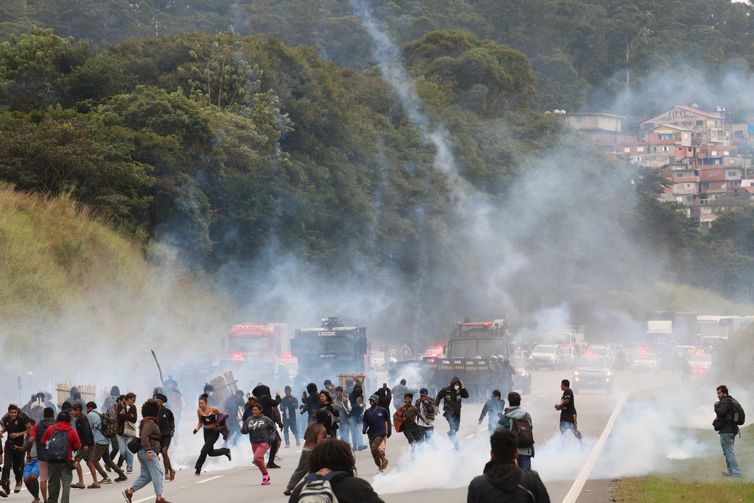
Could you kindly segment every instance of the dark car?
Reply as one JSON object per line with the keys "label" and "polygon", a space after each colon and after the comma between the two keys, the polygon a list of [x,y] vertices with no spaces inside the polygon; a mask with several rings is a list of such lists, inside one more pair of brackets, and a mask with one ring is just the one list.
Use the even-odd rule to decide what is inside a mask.
{"label": "dark car", "polygon": [[602,357],[596,356],[590,357],[582,357],[577,362],[573,374],[572,385],[573,391],[586,389],[595,390],[603,390],[608,392],[612,391],[614,386],[613,373],[608,360]]}

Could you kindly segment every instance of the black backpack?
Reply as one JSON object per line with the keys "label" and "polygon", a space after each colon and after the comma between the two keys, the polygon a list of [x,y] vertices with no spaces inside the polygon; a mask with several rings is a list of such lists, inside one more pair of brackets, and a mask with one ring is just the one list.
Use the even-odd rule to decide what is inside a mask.
{"label": "black backpack", "polygon": [[731,397],[729,397],[732,403],[732,419],[735,424],[739,426],[743,425],[745,422],[745,411],[737,400]]}
{"label": "black backpack", "polygon": [[48,462],[62,462],[68,460],[69,446],[69,439],[68,432],[55,428],[46,446]]}
{"label": "black backpack", "polygon": [[511,419],[512,423],[512,429],[516,432],[518,439],[518,447],[531,447],[534,445],[533,430],[531,423],[527,418],[521,418],[523,419],[515,420]]}

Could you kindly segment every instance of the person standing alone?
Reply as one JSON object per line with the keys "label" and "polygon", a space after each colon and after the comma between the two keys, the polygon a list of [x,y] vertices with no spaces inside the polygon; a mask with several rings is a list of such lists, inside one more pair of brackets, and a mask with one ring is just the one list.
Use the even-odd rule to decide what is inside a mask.
{"label": "person standing alone", "polygon": [[582,434],[578,431],[577,422],[577,415],[575,407],[575,400],[573,392],[570,388],[570,381],[564,378],[561,382],[561,389],[563,392],[560,402],[553,407],[560,412],[560,431],[563,439],[565,440],[565,435],[568,431],[572,431],[575,437],[581,442]]}
{"label": "person standing alone", "polygon": [[737,461],[734,448],[735,438],[739,431],[739,425],[743,424],[744,420],[744,413],[739,403],[733,397],[729,395],[729,391],[726,385],[721,385],[716,388],[718,400],[714,406],[716,417],[712,425],[719,434],[721,445],[726,462],[727,471],[722,473],[724,477],[741,477],[741,471]]}

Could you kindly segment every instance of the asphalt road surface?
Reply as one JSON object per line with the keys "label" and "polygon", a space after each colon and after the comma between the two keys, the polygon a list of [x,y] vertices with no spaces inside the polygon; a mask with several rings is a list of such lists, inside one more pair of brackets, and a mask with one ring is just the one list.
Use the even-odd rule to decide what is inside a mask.
{"label": "asphalt road surface", "polygon": [[[489,459],[489,447],[486,420],[480,427],[477,423],[482,404],[466,403],[463,408],[460,434],[461,450],[455,452],[446,441],[447,423],[438,415],[435,428],[436,445],[419,451],[412,460],[403,434],[394,434],[388,442],[387,453],[390,464],[384,475],[379,474],[367,449],[356,454],[358,475],[369,480],[386,503],[414,503],[418,496],[422,501],[465,502],[467,485],[478,474]],[[563,501],[596,439],[600,436],[613,409],[622,393],[650,386],[654,383],[673,378],[667,375],[620,374],[616,376],[617,389],[612,393],[598,392],[578,392],[575,399],[579,421],[579,426],[584,438],[582,445],[572,437],[561,438],[558,428],[558,413],[552,407],[560,398],[559,382],[569,373],[540,371],[533,374],[532,393],[524,396],[522,406],[532,414],[537,451],[532,463],[543,479],[553,502]],[[193,475],[193,464],[201,446],[200,435],[191,437],[190,413],[187,409],[184,413],[183,434],[172,456],[181,468],[174,481],[166,482],[166,497],[173,503],[238,502],[284,502],[288,500],[282,493],[299,457],[299,448],[282,448],[276,462],[283,468],[270,471],[272,482],[271,486],[260,486],[261,476],[257,468],[251,465],[251,452],[245,437],[234,451],[232,464],[225,457],[209,459],[201,476]],[[138,460],[128,482],[110,484],[99,489],[72,490],[71,501],[85,503],[125,501],[120,494],[138,476]],[[150,484],[136,493],[133,499],[135,503],[154,501],[154,494]],[[30,499],[25,491],[19,495],[12,495],[7,501]]]}

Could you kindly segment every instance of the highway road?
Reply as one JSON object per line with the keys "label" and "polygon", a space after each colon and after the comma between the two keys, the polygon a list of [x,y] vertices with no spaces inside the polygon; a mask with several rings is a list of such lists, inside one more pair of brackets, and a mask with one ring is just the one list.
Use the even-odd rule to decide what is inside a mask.
{"label": "highway road", "polygon": [[[477,423],[482,404],[466,403],[463,408],[460,436],[462,449],[454,451],[446,440],[447,424],[440,415],[436,423],[436,444],[419,451],[412,460],[404,436],[396,434],[389,440],[386,452],[391,464],[385,474],[379,474],[368,451],[357,452],[358,475],[368,480],[387,503],[414,503],[419,496],[422,501],[465,502],[467,485],[473,477],[481,473],[484,465],[489,459],[489,444],[485,421],[481,427]],[[537,451],[532,464],[544,480],[553,502],[562,501],[623,393],[650,386],[657,382],[671,380],[673,376],[662,374],[641,375],[629,373],[616,375],[617,388],[613,393],[595,392],[578,392],[576,398],[580,429],[584,436],[582,445],[572,437],[562,439],[558,430],[559,413],[552,408],[560,397],[559,381],[569,373],[554,371],[541,371],[533,373],[532,392],[524,397],[522,406],[532,414]],[[281,450],[277,462],[283,468],[271,471],[272,485],[260,486],[261,477],[257,468],[251,465],[251,452],[245,437],[234,451],[232,464],[223,457],[209,460],[200,476],[193,475],[193,464],[201,447],[200,436],[192,437],[190,431],[193,427],[185,421],[182,427],[186,433],[176,446],[173,457],[181,467],[174,481],[166,482],[166,497],[172,502],[190,503],[221,502],[284,502],[288,500],[282,493],[286,483],[297,463],[300,450],[294,447]],[[138,460],[128,482],[114,484],[97,489],[73,490],[71,501],[85,503],[124,501],[119,492],[127,488],[138,472]],[[155,500],[151,485],[135,493],[133,502],[140,503]],[[29,499],[28,493],[10,496],[8,501]],[[188,421],[190,415],[187,410],[184,416]]]}

